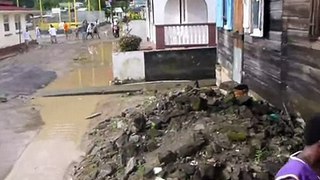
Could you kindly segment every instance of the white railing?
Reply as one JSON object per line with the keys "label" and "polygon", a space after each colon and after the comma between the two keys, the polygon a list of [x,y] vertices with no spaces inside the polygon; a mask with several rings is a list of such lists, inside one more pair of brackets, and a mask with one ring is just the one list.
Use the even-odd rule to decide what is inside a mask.
{"label": "white railing", "polygon": [[205,24],[193,24],[191,25],[165,25],[164,30],[165,45],[168,46],[174,46],[193,45],[207,45],[209,42],[209,26]]}

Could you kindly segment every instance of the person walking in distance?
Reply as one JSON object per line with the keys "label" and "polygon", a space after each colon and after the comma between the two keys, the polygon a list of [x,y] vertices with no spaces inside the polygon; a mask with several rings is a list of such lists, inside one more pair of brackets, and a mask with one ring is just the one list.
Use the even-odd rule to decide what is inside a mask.
{"label": "person walking in distance", "polygon": [[87,32],[88,24],[86,20],[85,19],[82,23],[82,25],[80,29],[81,31],[82,36],[82,40],[85,41],[87,38]]}
{"label": "person walking in distance", "polygon": [[39,41],[41,37],[41,32],[39,26],[37,25],[35,29],[36,38],[38,45],[39,43]]}
{"label": "person walking in distance", "polygon": [[77,23],[75,30],[75,36],[76,40],[79,40],[79,35],[80,29],[78,24]]}
{"label": "person walking in distance", "polygon": [[29,43],[30,43],[32,39],[29,31],[27,27],[26,29],[23,33],[23,37],[25,42],[25,46],[27,53],[29,50]]}
{"label": "person walking in distance", "polygon": [[52,44],[56,43],[57,45],[57,31],[55,27],[54,29],[54,27],[51,23],[49,30],[50,37],[51,41]]}
{"label": "person walking in distance", "polygon": [[94,24],[93,23],[89,23],[88,27],[87,28],[87,35],[86,37],[87,39],[90,34],[92,40],[94,38],[93,35],[93,30]]}
{"label": "person walking in distance", "polygon": [[93,29],[93,33],[95,36],[96,34],[98,38],[101,39],[100,36],[98,26],[98,24],[97,21],[94,25]]}
{"label": "person walking in distance", "polygon": [[64,31],[66,38],[67,40],[68,38],[69,30],[69,26],[64,20]]}

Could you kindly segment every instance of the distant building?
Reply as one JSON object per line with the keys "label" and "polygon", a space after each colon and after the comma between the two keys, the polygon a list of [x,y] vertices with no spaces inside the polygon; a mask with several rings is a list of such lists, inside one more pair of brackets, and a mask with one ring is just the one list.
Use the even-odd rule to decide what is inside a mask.
{"label": "distant building", "polygon": [[10,1],[2,1],[0,4],[0,48],[3,48],[13,46],[18,44],[23,41],[22,37],[18,33],[21,32],[25,30],[27,25],[26,17],[34,13],[38,12],[38,11],[28,8],[17,7]]}

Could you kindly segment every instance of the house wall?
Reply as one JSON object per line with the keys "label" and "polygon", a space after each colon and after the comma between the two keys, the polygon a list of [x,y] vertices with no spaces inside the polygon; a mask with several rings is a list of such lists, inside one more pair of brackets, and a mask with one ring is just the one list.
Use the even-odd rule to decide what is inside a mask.
{"label": "house wall", "polygon": [[285,65],[283,69],[284,78],[287,85],[286,89],[289,107],[300,112],[304,118],[309,118],[313,113],[320,112],[319,100],[320,98],[320,46],[320,41],[310,41],[308,35],[310,9],[310,0],[284,0],[283,9],[284,29],[285,41],[282,43],[285,44],[284,55]]}
{"label": "house wall", "polygon": [[[254,91],[276,106],[282,106],[282,96],[281,91],[283,84],[281,81],[281,71],[282,61],[281,57],[282,27],[282,0],[271,0],[269,1],[265,0],[265,36],[262,38],[253,37],[248,34],[244,35],[242,77],[242,82],[249,85],[250,89]],[[227,76],[232,79],[233,66],[234,62],[234,43],[237,37],[234,36],[233,32],[220,29],[218,35],[218,61],[227,71]]]}
{"label": "house wall", "polygon": [[[14,20],[15,14],[11,13],[5,13],[9,15],[10,32],[4,32],[4,26],[3,13],[0,13],[0,48],[3,48],[19,44],[20,39],[18,31],[16,31],[15,24],[15,18]],[[20,14],[21,25],[21,29],[24,30],[26,26],[26,19],[25,21],[26,14]],[[25,41],[24,40],[22,36],[21,37],[21,42]]]}
{"label": "house wall", "polygon": [[[174,24],[179,24],[180,22],[179,13],[179,0],[163,0],[159,1],[155,0],[154,2],[155,4],[154,5],[155,25]],[[187,3],[190,3],[189,9],[192,13],[188,15],[194,14],[194,12],[201,12],[201,8],[199,8],[199,2],[201,1],[205,2],[207,10],[207,15],[206,20],[207,18],[207,23],[215,23],[216,21],[216,14],[215,8],[211,8],[216,6],[216,0],[187,0]],[[194,24],[195,20],[194,17],[192,17],[190,22]],[[167,11],[166,11],[166,7],[168,8]],[[164,13],[166,12],[170,12],[168,13]],[[198,20],[200,21],[200,19],[196,19]]]}

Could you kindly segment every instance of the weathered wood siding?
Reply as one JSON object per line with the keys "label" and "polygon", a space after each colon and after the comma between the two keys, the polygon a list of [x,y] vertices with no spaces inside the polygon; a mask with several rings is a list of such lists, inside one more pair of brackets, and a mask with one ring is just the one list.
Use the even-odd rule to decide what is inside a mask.
{"label": "weathered wood siding", "polygon": [[232,78],[233,60],[234,39],[232,35],[233,33],[233,32],[225,30],[221,28],[219,28],[218,31],[218,55],[217,53],[218,58],[218,62],[227,70],[228,70],[229,77],[230,79]]}
{"label": "weathered wood siding", "polygon": [[284,79],[287,85],[286,91],[289,104],[291,108],[293,108],[301,113],[303,117],[308,118],[315,112],[320,112],[320,41],[310,41],[308,36],[309,26],[309,17],[311,8],[310,5],[310,0],[283,0],[283,9],[284,33],[286,36],[286,41],[284,41],[284,52],[285,68],[283,68],[284,74]]}
{"label": "weathered wood siding", "polygon": [[262,38],[251,37],[249,34],[245,34],[243,61],[243,69],[244,73],[243,82],[249,85],[250,88],[264,98],[273,104],[280,107],[282,106],[282,95],[281,90],[283,86],[281,79],[282,75],[281,74],[282,61],[281,57],[282,41],[282,10],[283,0],[266,0],[265,3],[265,31],[264,29],[265,36]]}

